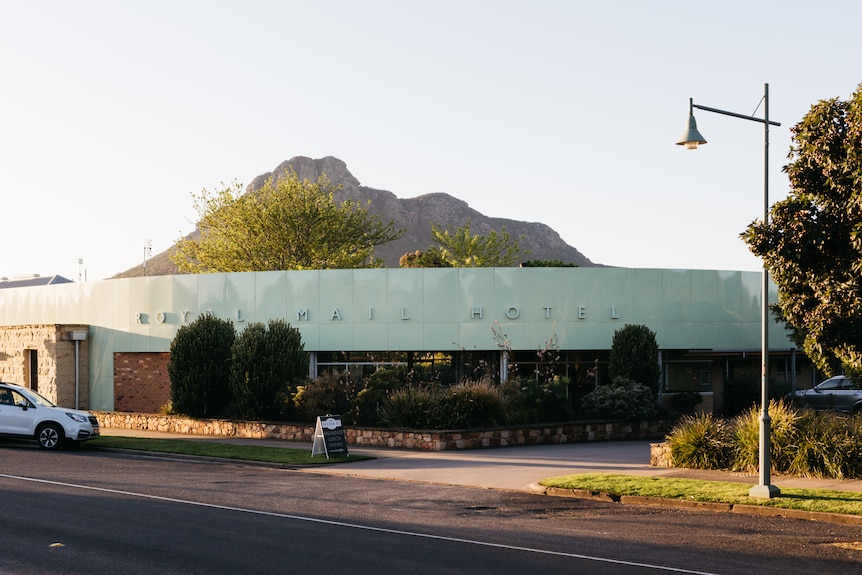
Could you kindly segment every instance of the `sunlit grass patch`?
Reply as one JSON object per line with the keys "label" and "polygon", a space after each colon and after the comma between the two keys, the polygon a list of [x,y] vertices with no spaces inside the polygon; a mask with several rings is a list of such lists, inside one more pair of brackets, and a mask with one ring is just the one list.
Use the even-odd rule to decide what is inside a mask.
{"label": "sunlit grass patch", "polygon": [[817,489],[782,488],[780,497],[769,499],[754,498],[747,496],[751,485],[744,483],[675,478],[610,474],[578,474],[543,479],[540,484],[547,487],[581,490],[624,496],[637,496],[732,504],[757,505],[806,511],[862,515],[862,493]]}
{"label": "sunlit grass patch", "polygon": [[351,456],[339,455],[328,458],[319,454],[312,458],[311,450],[251,445],[238,445],[209,441],[174,439],[137,438],[118,436],[102,436],[89,442],[85,446],[103,448],[124,449],[157,453],[165,453],[272,463],[288,465],[313,465],[365,460],[370,458],[366,456],[350,455]]}

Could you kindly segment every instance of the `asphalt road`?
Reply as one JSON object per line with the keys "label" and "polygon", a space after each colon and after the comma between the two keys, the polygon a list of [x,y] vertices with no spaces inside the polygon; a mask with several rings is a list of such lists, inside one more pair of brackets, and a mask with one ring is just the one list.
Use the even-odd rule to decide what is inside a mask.
{"label": "asphalt road", "polygon": [[215,573],[410,573],[554,573],[631,574],[635,573],[796,574],[829,571],[831,575],[862,572],[862,528],[797,520],[672,509],[634,507],[602,502],[550,497],[523,492],[377,480],[232,464],[228,465],[125,456],[83,450],[51,453],[27,445],[1,444],[0,453],[0,573],[132,574]]}

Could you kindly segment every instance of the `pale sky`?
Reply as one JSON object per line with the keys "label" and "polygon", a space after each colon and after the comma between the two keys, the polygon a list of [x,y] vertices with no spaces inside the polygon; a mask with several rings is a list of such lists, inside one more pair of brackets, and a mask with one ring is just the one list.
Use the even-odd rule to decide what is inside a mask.
{"label": "pale sky", "polygon": [[790,129],[820,99],[848,99],[862,81],[862,4],[857,0],[693,1],[463,0],[174,0],[118,1],[0,0],[0,178],[3,248],[0,252],[0,276],[40,274],[100,280],[142,263],[148,239],[155,255],[194,229],[193,193],[255,178],[294,156],[339,157],[362,184],[406,198],[434,192],[448,193],[488,216],[545,223],[594,262],[613,266],[649,268],[759,270],[760,264],[738,237],[748,223],[761,217],[763,198],[763,128],[757,123],[696,110],[697,126],[710,143],[693,152],[674,144],[686,126],[688,102],[762,117],[763,83],[770,83],[770,118],[783,124],[770,130],[770,201],[785,197],[788,183],[781,170],[790,146]]}

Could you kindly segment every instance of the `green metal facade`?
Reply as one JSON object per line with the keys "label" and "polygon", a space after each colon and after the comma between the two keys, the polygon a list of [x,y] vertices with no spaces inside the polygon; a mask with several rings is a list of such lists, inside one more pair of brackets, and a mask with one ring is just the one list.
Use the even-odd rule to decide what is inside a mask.
{"label": "green metal facade", "polygon": [[[84,324],[89,326],[89,378],[90,408],[113,410],[113,352],[167,352],[178,328],[207,312],[233,320],[239,331],[245,324],[283,318],[299,329],[307,351],[441,351],[497,349],[492,327],[507,335],[513,350],[535,350],[554,335],[561,350],[609,350],[614,332],[626,324],[644,324],[655,332],[661,350],[759,350],[761,301],[759,272],[610,268],[484,268],[384,269],[322,270],[164,276],[0,290],[0,325]],[[781,325],[770,321],[770,348],[786,350],[793,347]],[[775,299],[774,285],[769,300]]]}

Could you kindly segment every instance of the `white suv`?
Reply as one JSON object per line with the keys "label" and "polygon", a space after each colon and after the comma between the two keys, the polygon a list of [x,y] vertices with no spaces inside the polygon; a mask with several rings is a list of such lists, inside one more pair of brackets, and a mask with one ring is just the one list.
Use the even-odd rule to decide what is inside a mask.
{"label": "white suv", "polygon": [[30,439],[36,440],[42,449],[59,449],[66,442],[80,442],[98,437],[101,432],[97,418],[88,412],[58,407],[49,400],[30,389],[14,384],[0,382],[0,436]]}

